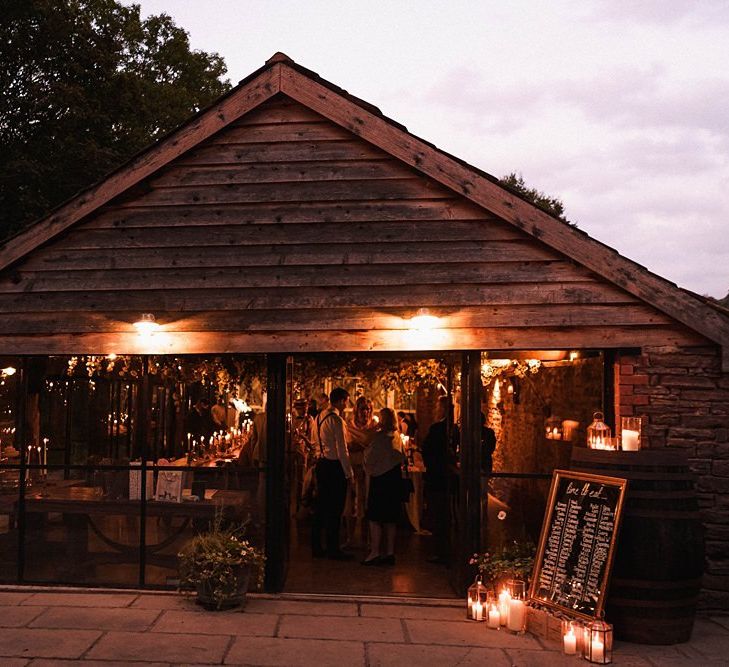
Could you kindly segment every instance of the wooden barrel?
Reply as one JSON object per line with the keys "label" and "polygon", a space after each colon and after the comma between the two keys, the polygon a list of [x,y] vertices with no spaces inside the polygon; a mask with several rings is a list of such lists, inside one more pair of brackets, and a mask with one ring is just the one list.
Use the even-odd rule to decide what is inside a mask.
{"label": "wooden barrel", "polygon": [[704,539],[693,475],[689,469],[685,453],[680,450],[646,450],[635,452],[616,452],[573,447],[571,470],[628,479],[628,487],[616,549],[606,607],[606,619],[613,624],[616,638],[637,643],[666,645],[689,641],[691,635],[704,565]]}

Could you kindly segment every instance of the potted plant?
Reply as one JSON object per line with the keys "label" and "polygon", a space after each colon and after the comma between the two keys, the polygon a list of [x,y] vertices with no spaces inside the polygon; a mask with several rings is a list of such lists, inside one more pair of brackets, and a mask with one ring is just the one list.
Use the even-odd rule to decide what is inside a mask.
{"label": "potted plant", "polygon": [[221,517],[217,517],[209,530],[194,537],[178,555],[181,587],[194,587],[197,592],[198,603],[209,609],[227,609],[244,604],[251,574],[256,573],[258,587],[262,586],[264,571],[265,557],[262,551],[243,538],[246,525],[224,526]]}
{"label": "potted plant", "polygon": [[528,581],[533,569],[536,550],[534,543],[513,541],[497,551],[474,554],[468,563],[477,566],[479,573],[495,588],[501,583],[508,579]]}

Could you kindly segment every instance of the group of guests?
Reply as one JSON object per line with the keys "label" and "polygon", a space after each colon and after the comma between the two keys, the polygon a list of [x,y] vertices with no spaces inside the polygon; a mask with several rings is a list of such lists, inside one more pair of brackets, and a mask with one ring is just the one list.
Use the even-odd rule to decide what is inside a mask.
{"label": "group of guests", "polygon": [[[335,388],[326,401],[320,400],[316,414],[311,414],[309,405],[305,402],[297,404],[296,429],[301,452],[315,477],[317,492],[314,500],[311,545],[313,557],[348,561],[354,557],[342,549],[340,538],[342,519],[347,530],[347,542],[351,544],[363,519],[367,521],[369,530],[369,550],[361,564],[367,566],[395,565],[396,526],[400,518],[403,499],[403,473],[408,462],[402,444],[401,433],[413,436],[418,428],[413,416],[384,407],[375,416],[372,401],[362,395],[356,400],[351,417],[345,420],[345,411],[349,401],[349,394],[344,388]],[[422,451],[426,469],[426,496],[433,515],[434,541],[436,551],[431,561],[447,562],[448,501],[446,492],[448,469],[452,462],[446,424],[448,398],[441,397],[435,420],[422,444]]]}

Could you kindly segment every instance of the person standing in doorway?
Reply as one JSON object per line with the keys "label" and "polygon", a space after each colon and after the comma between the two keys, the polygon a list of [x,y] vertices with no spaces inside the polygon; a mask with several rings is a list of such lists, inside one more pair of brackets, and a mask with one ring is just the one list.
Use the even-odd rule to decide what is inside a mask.
{"label": "person standing in doorway", "polygon": [[357,546],[359,540],[364,542],[363,527],[367,488],[367,483],[364,464],[365,450],[375,436],[375,430],[377,426],[373,418],[373,402],[365,396],[359,396],[355,403],[353,416],[347,421],[348,450],[353,471],[353,484],[348,487],[344,513],[346,534],[346,544],[350,546]]}
{"label": "person standing in doorway", "polygon": [[[329,397],[329,407],[317,416],[315,426],[316,445],[319,451],[319,458],[316,468],[317,494],[312,525],[311,545],[313,557],[326,557],[335,560],[351,560],[352,556],[342,551],[340,547],[340,527],[348,485],[352,483],[353,472],[347,448],[347,437],[346,426],[343,416],[349,400],[349,394],[344,388],[334,388]],[[321,537],[322,529],[325,533],[326,551],[322,548]]]}
{"label": "person standing in doorway", "polygon": [[457,428],[453,426],[452,441],[448,436],[448,416],[450,408],[450,400],[448,396],[440,396],[436,404],[435,421],[430,427],[422,445],[422,455],[426,470],[424,478],[425,483],[424,492],[432,524],[434,555],[427,561],[440,564],[449,564],[449,477],[455,458],[453,443],[458,441]]}

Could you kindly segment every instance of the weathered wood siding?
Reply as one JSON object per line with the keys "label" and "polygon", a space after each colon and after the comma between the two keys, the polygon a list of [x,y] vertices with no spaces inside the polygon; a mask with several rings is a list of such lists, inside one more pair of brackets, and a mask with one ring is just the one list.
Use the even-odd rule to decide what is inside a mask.
{"label": "weathered wood siding", "polygon": [[[0,275],[0,352],[15,353],[142,351],[130,325],[143,312],[153,312],[165,328],[153,346],[159,352],[285,351],[349,349],[596,347],[706,343],[699,335],[479,207],[292,100],[279,96],[249,113],[150,178]],[[407,334],[408,320],[422,306],[442,318],[443,330],[422,342]]]}

